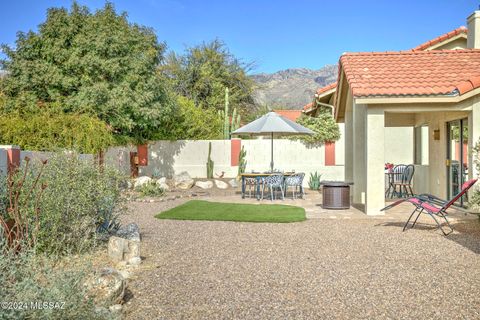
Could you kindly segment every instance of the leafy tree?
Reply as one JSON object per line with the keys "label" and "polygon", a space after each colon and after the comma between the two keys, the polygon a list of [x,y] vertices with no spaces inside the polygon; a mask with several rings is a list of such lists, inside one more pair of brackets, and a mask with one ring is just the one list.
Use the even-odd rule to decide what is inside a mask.
{"label": "leafy tree", "polygon": [[319,143],[332,142],[340,139],[341,134],[339,128],[337,124],[330,113],[328,109],[325,109],[320,112],[317,117],[313,117],[302,115],[296,122],[310,129],[316,133],[310,136],[299,136],[293,138],[303,140],[309,143]]}
{"label": "leafy tree", "polygon": [[181,55],[171,53],[167,56],[166,63],[162,65],[161,70],[166,77],[171,81],[173,89],[176,93],[193,101],[195,105],[203,109],[214,108],[219,110],[224,108],[225,89],[227,86],[231,92],[229,97],[231,106],[237,108],[242,116],[247,114],[254,104],[253,95],[255,84],[253,80],[247,76],[247,72],[252,68],[252,64],[245,64],[232,55],[223,42],[219,40],[214,41],[186,49],[185,54]]}
{"label": "leafy tree", "polygon": [[223,131],[223,119],[219,116],[218,112],[213,109],[202,110],[201,108],[196,107],[193,101],[183,97],[178,97],[177,101],[179,110],[179,117],[175,135],[177,139],[189,139],[200,140],[221,139]]}
{"label": "leafy tree", "polygon": [[87,115],[64,114],[60,113],[41,112],[28,115],[13,115],[0,117],[0,144],[12,144],[19,145],[22,149],[44,151],[51,151],[57,149],[64,149],[75,150],[82,153],[95,153],[113,144],[113,137],[107,125],[102,121]]}
{"label": "leafy tree", "polygon": [[157,68],[162,61],[165,48],[164,43],[159,43],[153,30],[136,24],[129,23],[125,13],[118,15],[112,4],[107,2],[104,8],[92,13],[87,8],[74,2],[70,11],[64,8],[52,8],[48,10],[46,21],[39,26],[38,32],[18,33],[15,49],[2,45],[3,51],[8,58],[1,62],[8,73],[3,84],[3,90],[8,99],[4,112],[14,112],[20,115],[31,115],[54,102],[61,107],[61,111],[66,113],[85,114],[98,118],[108,124],[116,135],[133,137],[138,140],[150,138],[169,118],[173,111],[174,105],[169,97]]}

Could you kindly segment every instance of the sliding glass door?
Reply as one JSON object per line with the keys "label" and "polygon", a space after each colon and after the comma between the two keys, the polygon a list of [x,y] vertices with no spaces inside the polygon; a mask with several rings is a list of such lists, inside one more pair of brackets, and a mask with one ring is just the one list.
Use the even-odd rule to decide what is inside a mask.
{"label": "sliding glass door", "polygon": [[[447,193],[449,199],[453,197],[460,192],[462,184],[467,180],[469,167],[468,160],[468,123],[467,119],[462,119],[453,121],[447,123],[447,162],[446,160],[447,168]],[[468,200],[466,195],[455,204],[462,206]]]}

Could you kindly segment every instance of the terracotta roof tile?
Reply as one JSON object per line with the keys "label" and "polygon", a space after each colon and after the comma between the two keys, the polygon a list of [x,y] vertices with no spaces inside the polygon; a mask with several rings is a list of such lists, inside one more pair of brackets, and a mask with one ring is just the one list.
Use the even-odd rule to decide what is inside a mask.
{"label": "terracotta roof tile", "polygon": [[466,27],[462,26],[461,27],[442,35],[438,37],[421,44],[414,48],[412,49],[415,50],[419,50],[421,51],[426,49],[434,45],[451,38],[460,34],[467,34],[468,30]]}
{"label": "terracotta roof tile", "polygon": [[303,107],[303,110],[305,111],[313,107],[313,103],[311,102],[307,104]]}
{"label": "terracotta roof tile", "polygon": [[321,88],[317,89],[316,94],[319,95],[334,88],[336,88],[337,84],[337,82],[335,82],[333,83],[328,85]]}
{"label": "terracotta roof tile", "polygon": [[295,121],[302,115],[302,110],[273,110],[273,111],[290,120]]}
{"label": "terracotta roof tile", "polygon": [[449,95],[458,93],[462,94],[480,86],[480,49],[465,49],[459,50],[406,51],[392,52],[348,53],[341,56],[340,63],[352,91],[353,96],[357,97],[366,96],[392,96],[415,95]]}

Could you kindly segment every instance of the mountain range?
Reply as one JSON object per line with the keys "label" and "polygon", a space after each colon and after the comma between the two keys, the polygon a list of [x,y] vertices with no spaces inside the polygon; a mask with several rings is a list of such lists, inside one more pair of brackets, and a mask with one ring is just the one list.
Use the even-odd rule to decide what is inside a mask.
{"label": "mountain range", "polygon": [[338,66],[334,65],[327,65],[320,69],[315,70],[304,68],[295,68],[283,70],[273,73],[263,73],[250,75],[258,85],[254,95],[255,101],[258,105],[265,105],[273,109],[277,108],[292,109],[300,109],[306,104],[312,101],[315,91],[319,88],[335,82],[337,79]]}

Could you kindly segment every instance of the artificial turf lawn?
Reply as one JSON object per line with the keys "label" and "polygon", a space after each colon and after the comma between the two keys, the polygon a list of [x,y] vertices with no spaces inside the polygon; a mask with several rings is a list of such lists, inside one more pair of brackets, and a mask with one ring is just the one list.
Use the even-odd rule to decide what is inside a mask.
{"label": "artificial turf lawn", "polygon": [[164,212],[157,214],[155,218],[164,219],[189,220],[229,221],[246,222],[265,222],[278,223],[297,222],[306,220],[305,211],[302,207],[272,204],[247,204],[223,203],[195,200],[191,200],[181,205]]}

